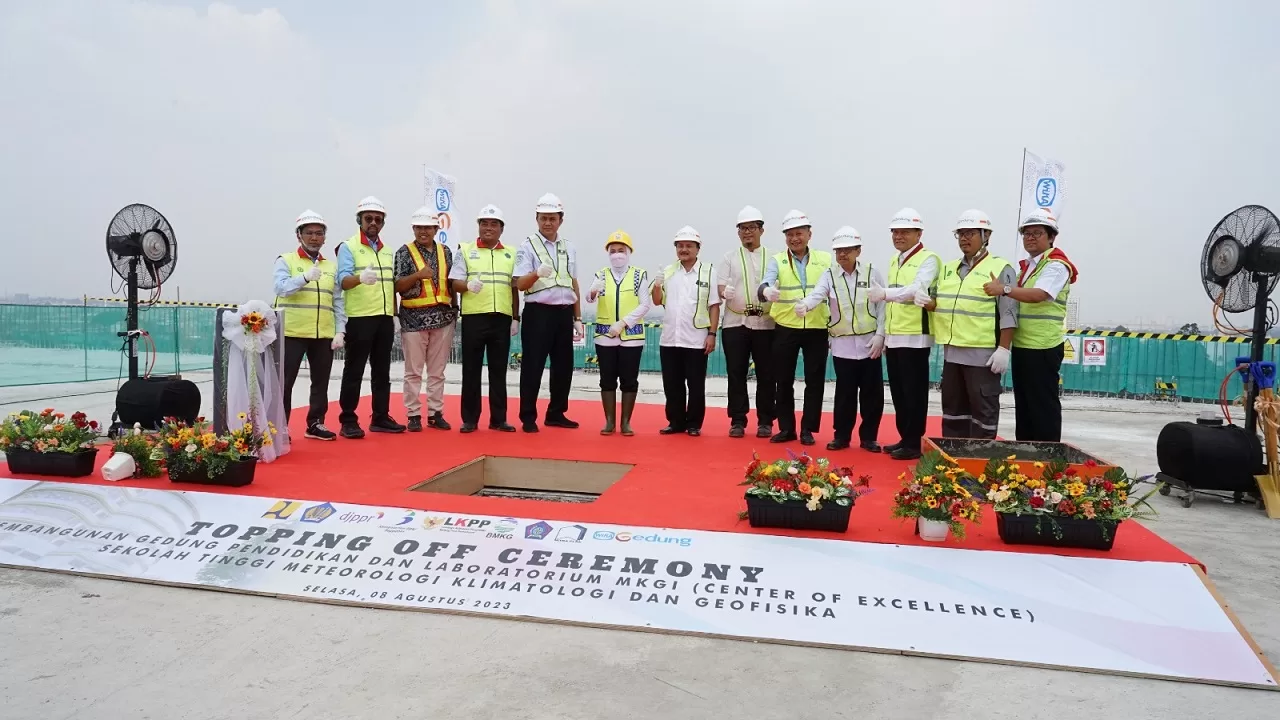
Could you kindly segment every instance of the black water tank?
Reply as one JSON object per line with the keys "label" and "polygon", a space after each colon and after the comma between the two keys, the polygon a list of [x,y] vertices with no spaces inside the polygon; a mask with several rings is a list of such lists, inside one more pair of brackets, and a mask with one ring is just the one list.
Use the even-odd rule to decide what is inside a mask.
{"label": "black water tank", "polygon": [[1257,436],[1236,425],[1213,425],[1189,422],[1175,422],[1164,426],[1157,439],[1157,460],[1161,472],[1183,481],[1195,489],[1231,492],[1256,492],[1255,475],[1266,473],[1261,442]]}
{"label": "black water tank", "polygon": [[167,417],[173,417],[191,424],[200,413],[201,395],[197,386],[192,381],[167,377],[134,378],[123,384],[117,394],[116,407],[120,423],[127,428],[136,423],[147,429],[154,429]]}

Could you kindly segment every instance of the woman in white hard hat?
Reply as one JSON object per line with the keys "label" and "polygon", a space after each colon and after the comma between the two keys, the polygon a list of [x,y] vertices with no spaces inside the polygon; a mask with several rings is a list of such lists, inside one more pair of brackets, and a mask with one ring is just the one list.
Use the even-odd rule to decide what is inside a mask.
{"label": "woman in white hard hat", "polygon": [[643,319],[651,307],[651,296],[643,290],[648,286],[646,271],[629,263],[633,248],[630,234],[618,229],[606,239],[605,248],[610,264],[596,272],[586,297],[587,302],[597,302],[596,317],[592,332],[599,364],[601,400],[605,417],[605,424],[600,431],[602,435],[614,434],[617,415],[617,392],[620,384],[622,396],[621,435],[628,436],[634,435],[630,422],[638,392],[638,378],[642,355],[646,341]]}

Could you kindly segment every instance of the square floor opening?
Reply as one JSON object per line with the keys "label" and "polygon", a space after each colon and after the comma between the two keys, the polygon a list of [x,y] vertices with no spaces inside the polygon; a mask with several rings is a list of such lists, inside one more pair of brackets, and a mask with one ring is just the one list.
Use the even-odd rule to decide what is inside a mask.
{"label": "square floor opening", "polygon": [[494,456],[482,456],[436,475],[408,489],[413,491],[475,496],[531,499],[554,502],[591,503],[633,468],[632,464],[565,460],[557,460]]}

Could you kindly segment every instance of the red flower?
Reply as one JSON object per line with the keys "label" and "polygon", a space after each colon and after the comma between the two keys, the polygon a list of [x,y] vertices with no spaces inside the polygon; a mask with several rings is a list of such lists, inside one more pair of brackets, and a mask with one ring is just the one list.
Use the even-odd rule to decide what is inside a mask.
{"label": "red flower", "polygon": [[1066,475],[1074,477],[1078,474],[1077,470],[1073,467],[1069,467],[1065,470]]}
{"label": "red flower", "polygon": [[746,469],[746,474],[749,476],[756,472],[763,463],[759,459],[755,459],[749,464]]}
{"label": "red flower", "polygon": [[1058,512],[1064,515],[1074,515],[1077,509],[1074,503],[1068,499],[1064,499],[1059,502],[1057,508]]}
{"label": "red flower", "polygon": [[1103,490],[1109,493],[1114,490],[1114,486],[1112,482],[1105,480],[1102,483]]}
{"label": "red flower", "polygon": [[1110,511],[1113,507],[1111,500],[1107,499],[1102,499],[1099,504],[1100,508],[1104,511]]}
{"label": "red flower", "polygon": [[1039,496],[1032,496],[1029,501],[1029,504],[1034,508],[1042,508],[1044,504],[1044,498]]}
{"label": "red flower", "polygon": [[1098,463],[1092,459],[1088,459],[1084,464],[1085,467],[1093,468],[1098,466]]}
{"label": "red flower", "polygon": [[89,424],[89,428],[96,431],[99,427],[99,423],[95,420],[96,421],[89,421],[88,426]]}

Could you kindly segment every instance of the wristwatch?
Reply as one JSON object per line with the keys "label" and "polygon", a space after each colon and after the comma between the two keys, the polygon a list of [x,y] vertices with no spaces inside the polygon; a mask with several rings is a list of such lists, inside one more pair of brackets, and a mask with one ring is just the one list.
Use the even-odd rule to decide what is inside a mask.
{"label": "wristwatch", "polygon": [[1012,289],[1010,286],[1006,285],[1004,286],[1003,287],[1003,295],[1007,295],[1006,296],[1010,294]]}

